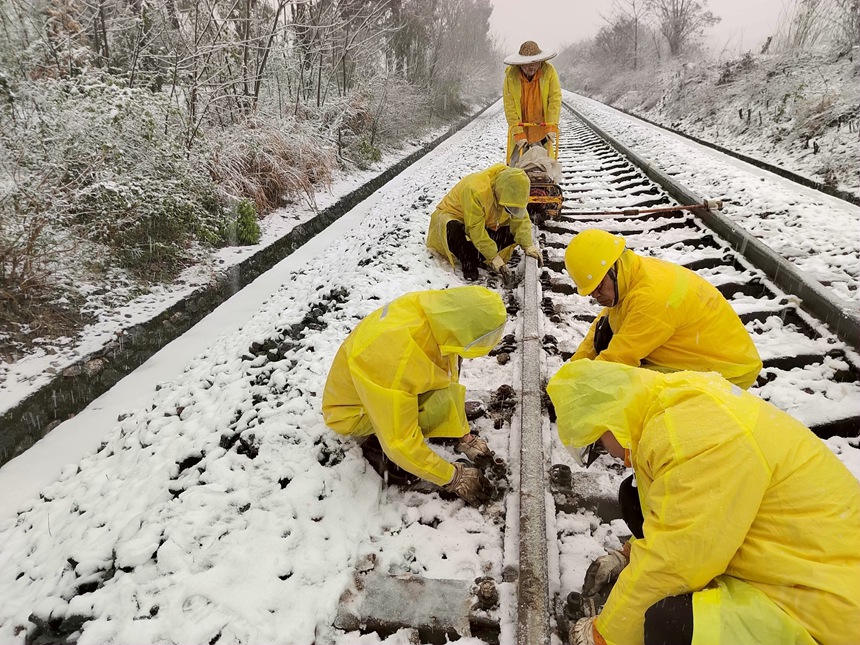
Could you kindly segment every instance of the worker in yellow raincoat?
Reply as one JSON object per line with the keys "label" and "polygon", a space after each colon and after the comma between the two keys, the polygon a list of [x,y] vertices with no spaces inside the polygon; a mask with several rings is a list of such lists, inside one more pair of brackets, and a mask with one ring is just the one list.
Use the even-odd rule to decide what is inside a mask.
{"label": "worker in yellow raincoat", "polygon": [[541,251],[532,239],[532,226],[526,207],[528,202],[530,182],[524,170],[507,167],[503,164],[495,164],[485,170],[470,174],[459,181],[441,201],[431,216],[426,242],[429,248],[445,256],[453,266],[455,256],[460,260],[464,276],[469,281],[477,279],[479,263],[485,262],[503,277],[507,277],[507,264],[516,243],[542,264]]}
{"label": "worker in yellow raincoat", "polygon": [[504,61],[507,66],[503,86],[503,102],[510,133],[509,150],[513,148],[510,164],[514,165],[526,146],[534,144],[545,146],[552,157],[555,140],[557,133],[542,126],[519,126],[518,123],[537,123],[558,124],[560,115],[562,98],[560,83],[556,69],[547,61],[554,57],[557,53],[543,50],[533,41],[525,41],[517,53],[506,57]]}
{"label": "worker in yellow raincoat", "polygon": [[859,642],[860,627],[860,483],[818,437],[793,418],[713,373],[680,372],[667,374],[601,361],[566,362],[546,388],[556,410],[559,438],[577,459],[596,440],[635,470],[644,522],[642,539],[632,539],[627,549],[599,557],[597,576],[588,582],[617,580],[598,616],[581,618],[570,629],[571,645],[634,645],[646,643],[751,645],[755,644],[840,645]]}
{"label": "worker in yellow raincoat", "polygon": [[647,367],[661,371],[688,370],[717,372],[730,381],[745,389],[753,384],[762,367],[761,359],[749,334],[731,306],[716,288],[693,271],[658,259],[639,256],[625,247],[624,237],[596,229],[587,229],[575,236],[566,248],[565,265],[581,296],[591,295],[603,308],[570,360],[574,361],[585,358]]}
{"label": "worker in yellow raincoat", "polygon": [[460,438],[454,449],[472,459],[490,452],[484,440],[470,433],[465,413],[465,387],[458,383],[459,359],[484,356],[499,342],[506,322],[506,310],[500,295],[483,287],[470,286],[441,290],[412,292],[398,298],[364,318],[348,336],[334,358],[323,393],[322,408],[326,424],[337,433],[361,439],[374,436],[388,460],[407,472],[441,486],[474,504],[486,501],[492,488],[479,469],[448,462],[426,445],[425,438]]}

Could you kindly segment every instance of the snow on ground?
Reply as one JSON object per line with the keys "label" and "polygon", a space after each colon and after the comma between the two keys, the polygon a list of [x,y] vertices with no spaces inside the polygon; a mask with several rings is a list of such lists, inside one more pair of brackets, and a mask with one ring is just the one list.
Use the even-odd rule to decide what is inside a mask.
{"label": "snow on ground", "polygon": [[803,274],[824,284],[853,307],[860,306],[860,207],[820,193],[754,168],[748,164],[636,119],[590,99],[565,91],[565,99],[612,136],[636,150],[674,178],[704,198],[724,200],[723,213],[798,267]]}
{"label": "snow on ground", "polygon": [[[340,343],[359,319],[403,292],[461,284],[461,278],[424,248],[424,235],[432,208],[461,176],[501,159],[506,128],[498,105],[439,147],[253,285],[225,305],[142,367],[131,389],[120,384],[75,419],[60,426],[33,449],[0,469],[0,643],[22,643],[30,614],[71,625],[75,615],[88,618],[72,637],[79,643],[381,642],[375,635],[346,634],[331,627],[340,594],[349,587],[352,567],[374,554],[383,573],[413,572],[431,578],[501,577],[503,543],[478,510],[431,495],[384,488],[354,445],[335,436],[321,421],[320,398],[328,367]],[[578,587],[588,559],[617,543],[623,528],[603,525],[562,548],[566,562],[564,585]],[[492,391],[512,376],[494,361],[467,361],[463,377],[469,390]],[[860,474],[860,450],[841,438],[828,443],[856,474]],[[506,436],[489,432],[490,447],[508,458]],[[512,614],[503,615],[502,641],[513,641]],[[27,487],[8,495],[19,472],[31,473]],[[585,515],[567,518],[564,522],[597,522]],[[498,503],[485,510],[491,519],[502,511]],[[56,481],[46,473],[66,463]],[[123,408],[120,421],[103,410]],[[559,562],[553,562],[550,577],[558,579]]]}
{"label": "snow on ground", "polygon": [[294,203],[271,213],[261,222],[262,236],[257,245],[226,247],[216,250],[208,263],[190,267],[183,272],[174,284],[156,285],[143,294],[135,295],[142,287],[123,286],[121,280],[112,280],[111,289],[106,290],[96,286],[78,285],[82,292],[92,292],[92,302],[87,305],[88,309],[95,307],[96,322],[85,327],[77,338],[37,339],[33,351],[23,358],[12,363],[0,359],[0,415],[43,386],[76,361],[113,343],[122,342],[123,330],[151,319],[215,279],[217,273],[227,270],[281,238],[297,226],[309,220],[347,194],[371,180],[399,161],[444,133],[447,128],[439,128],[394,153],[387,153],[378,164],[367,170],[338,174],[329,188],[315,195],[313,206],[305,201]]}

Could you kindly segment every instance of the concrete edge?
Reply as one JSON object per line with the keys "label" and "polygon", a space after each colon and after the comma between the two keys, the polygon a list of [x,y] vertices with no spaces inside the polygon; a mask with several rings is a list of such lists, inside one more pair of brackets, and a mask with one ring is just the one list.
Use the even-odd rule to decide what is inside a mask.
{"label": "concrete edge", "polygon": [[[745,258],[762,271],[778,286],[801,299],[800,306],[825,324],[844,342],[855,351],[860,351],[860,316],[845,302],[835,297],[819,282],[802,276],[799,270],[739,225],[720,213],[703,208],[692,211],[706,226],[715,232]],[[683,204],[703,203],[704,199],[673,179],[600,128],[577,110],[565,102],[564,106],[602,137],[614,148],[629,159],[650,178],[660,185],[675,199]]]}
{"label": "concrete edge", "polygon": [[525,257],[525,277],[523,283],[523,326],[520,346],[522,358],[520,486],[519,567],[517,613],[517,642],[538,645],[550,643],[549,620],[552,610],[549,596],[546,523],[546,480],[542,430],[541,397],[542,389],[540,367],[541,340],[539,336],[540,297],[539,269],[535,258]]}

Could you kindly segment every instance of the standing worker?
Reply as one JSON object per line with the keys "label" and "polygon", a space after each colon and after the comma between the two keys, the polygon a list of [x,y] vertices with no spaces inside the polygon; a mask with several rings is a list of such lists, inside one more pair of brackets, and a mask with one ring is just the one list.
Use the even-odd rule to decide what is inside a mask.
{"label": "standing worker", "polygon": [[651,368],[660,371],[692,370],[705,372],[714,371],[745,390],[753,384],[762,367],[761,359],[749,334],[731,306],[715,287],[692,271],[659,259],[639,256],[626,247],[624,238],[598,229],[586,229],[572,239],[565,252],[565,265],[581,296],[591,295],[603,308],[570,360],[574,361],[585,358]]}
{"label": "standing worker", "polygon": [[[495,347],[502,335],[506,318],[506,310],[500,295],[483,287],[468,286],[450,289],[412,292],[398,298],[364,318],[348,336],[335,356],[323,393],[322,410],[326,424],[338,434],[363,439],[362,448],[382,476],[387,476],[386,458],[405,471],[442,487],[474,505],[488,501],[492,487],[479,469],[446,461],[426,445],[425,438],[459,438],[454,450],[474,461],[492,454],[484,440],[471,434],[465,414],[465,387],[458,383],[459,359],[483,356]],[[374,447],[381,447],[383,465],[377,463]]]}
{"label": "standing worker", "polygon": [[510,162],[513,166],[527,144],[538,144],[544,146],[552,157],[552,150],[555,144],[557,131],[541,126],[528,126],[524,128],[520,123],[544,123],[557,125],[560,117],[562,95],[558,75],[554,67],[547,61],[556,56],[556,52],[542,51],[535,41],[527,41],[521,44],[518,54],[512,54],[503,60],[507,66],[503,87],[503,101],[510,134],[509,149],[513,146]]}
{"label": "standing worker", "polygon": [[426,242],[428,247],[444,255],[454,266],[454,256],[460,260],[464,278],[470,281],[477,279],[479,263],[485,262],[506,279],[508,274],[506,265],[515,244],[519,244],[528,256],[534,257],[542,265],[540,249],[532,240],[532,226],[526,207],[528,202],[530,183],[525,171],[500,164],[495,164],[485,170],[470,174],[459,181],[441,201],[431,216]]}
{"label": "standing worker", "polygon": [[665,374],[608,362],[580,361],[565,364],[546,387],[556,410],[559,438],[576,456],[598,439],[612,456],[623,460],[635,470],[644,525],[642,537],[596,561],[596,576],[586,576],[582,599],[617,579],[598,615],[581,618],[570,627],[570,645],[688,645],[695,643],[735,645],[773,644],[836,645],[859,642],[860,630],[860,483],[823,442],[797,420],[714,374],[683,372]]}

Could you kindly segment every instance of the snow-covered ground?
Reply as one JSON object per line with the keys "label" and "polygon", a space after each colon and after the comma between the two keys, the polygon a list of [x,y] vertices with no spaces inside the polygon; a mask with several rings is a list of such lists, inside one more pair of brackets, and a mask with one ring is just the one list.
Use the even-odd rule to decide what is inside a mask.
{"label": "snow-covered ground", "polygon": [[803,51],[796,50],[765,54],[747,53],[735,60],[682,60],[666,62],[658,69],[643,73],[621,73],[599,91],[609,100],[605,102],[727,148],[768,162],[860,197],[860,175],[857,171],[860,148],[858,109],[860,105],[860,58],[857,46],[850,49],[825,46]]}
{"label": "snow-covered ground", "polygon": [[261,223],[262,237],[257,245],[227,247],[216,250],[208,263],[189,267],[173,284],[152,286],[139,295],[134,295],[142,286],[112,284],[109,290],[98,284],[77,286],[81,291],[96,294],[86,306],[93,309],[97,320],[86,326],[76,338],[38,339],[29,354],[15,361],[0,360],[0,415],[8,410],[61,373],[77,360],[100,351],[109,344],[122,342],[123,330],[151,319],[200,288],[209,284],[222,272],[270,245],[344,196],[381,174],[387,169],[444,133],[447,128],[439,128],[394,153],[387,153],[381,161],[368,170],[339,174],[328,189],[316,193],[313,207],[303,200],[271,213]]}
{"label": "snow-covered ground", "polygon": [[[503,556],[514,536],[509,530],[502,540],[485,526],[504,511],[497,502],[483,512],[436,496],[385,488],[354,446],[335,436],[322,422],[319,403],[329,364],[342,340],[361,317],[404,292],[462,284],[459,275],[428,252],[423,242],[431,211],[448,189],[462,176],[502,159],[506,127],[498,104],[237,296],[79,415],[0,470],[0,642],[24,643],[31,613],[43,621],[88,617],[72,636],[77,643],[263,643],[379,643],[380,638],[332,629],[339,597],[351,584],[351,570],[359,563],[376,557],[378,571],[468,580],[484,574],[500,579]],[[565,545],[565,585],[578,586],[589,558],[603,552],[607,529]],[[511,369],[491,360],[465,362],[464,381],[469,391],[486,393],[511,380]],[[854,473],[860,476],[860,451],[846,439],[827,442]],[[495,452],[509,458],[507,436],[482,426]],[[779,201],[786,190],[780,182],[765,180],[759,200]],[[503,614],[501,642],[515,641],[512,612]],[[728,181],[739,181],[750,172],[736,165],[720,174]],[[549,575],[559,578],[559,562],[553,561]],[[404,642],[408,636],[396,634],[383,642]],[[847,237],[842,229],[832,243]]]}

